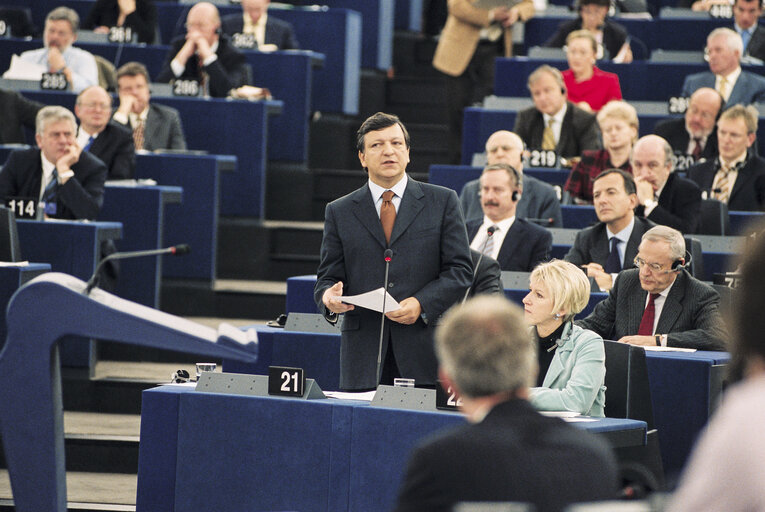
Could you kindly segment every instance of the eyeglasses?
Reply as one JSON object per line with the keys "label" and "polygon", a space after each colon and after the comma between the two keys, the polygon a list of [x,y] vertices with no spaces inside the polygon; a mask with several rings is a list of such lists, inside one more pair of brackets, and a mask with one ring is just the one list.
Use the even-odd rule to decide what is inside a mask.
{"label": "eyeglasses", "polygon": [[660,272],[664,270],[663,266],[657,263],[648,263],[641,258],[636,256],[633,261],[634,265],[640,269],[647,265],[650,271],[655,272]]}
{"label": "eyeglasses", "polygon": [[106,103],[81,103],[82,107],[93,110],[107,110],[111,108],[111,105]]}

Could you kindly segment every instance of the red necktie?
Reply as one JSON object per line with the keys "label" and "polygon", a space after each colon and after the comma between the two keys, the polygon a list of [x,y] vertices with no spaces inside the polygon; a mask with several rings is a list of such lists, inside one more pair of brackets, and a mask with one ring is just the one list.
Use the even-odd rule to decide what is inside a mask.
{"label": "red necktie", "polygon": [[655,305],[654,303],[655,299],[660,294],[652,293],[649,296],[648,304],[645,308],[638,331],[637,335],[653,335],[655,312]]}
{"label": "red necktie", "polygon": [[394,204],[392,203],[392,199],[395,195],[393,191],[387,189],[382,195],[383,200],[380,211],[380,218],[385,236],[389,244],[396,216],[396,210]]}
{"label": "red necktie", "polygon": [[702,152],[701,142],[701,138],[698,138],[694,137],[693,140],[695,145],[691,155],[695,162],[696,161],[700,159]]}

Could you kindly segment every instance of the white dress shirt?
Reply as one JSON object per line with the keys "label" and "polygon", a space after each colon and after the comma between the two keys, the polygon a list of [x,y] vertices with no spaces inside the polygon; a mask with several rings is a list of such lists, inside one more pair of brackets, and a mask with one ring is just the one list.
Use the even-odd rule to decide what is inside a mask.
{"label": "white dress shirt", "polygon": [[497,222],[493,221],[484,215],[484,221],[480,227],[470,246],[470,248],[482,253],[483,249],[488,237],[488,228],[492,226],[497,226],[497,228],[492,236],[493,244],[492,258],[497,259],[504,240],[515,219],[515,215]]}

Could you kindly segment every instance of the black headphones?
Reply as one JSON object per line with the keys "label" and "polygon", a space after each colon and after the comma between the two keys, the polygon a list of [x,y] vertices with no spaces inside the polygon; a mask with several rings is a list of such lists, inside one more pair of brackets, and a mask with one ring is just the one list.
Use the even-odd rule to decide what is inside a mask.
{"label": "black headphones", "polygon": [[670,270],[663,271],[666,273],[678,273],[684,270],[689,269],[692,263],[692,257],[690,253],[686,250],[687,262],[684,262],[683,259],[678,259],[673,262]]}

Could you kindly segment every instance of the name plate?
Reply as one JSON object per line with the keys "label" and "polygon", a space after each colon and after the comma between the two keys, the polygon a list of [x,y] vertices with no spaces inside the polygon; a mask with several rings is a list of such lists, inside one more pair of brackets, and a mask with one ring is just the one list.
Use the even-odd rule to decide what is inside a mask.
{"label": "name plate", "polygon": [[558,165],[558,157],[554,150],[550,150],[535,149],[530,151],[529,158],[529,166],[533,167],[548,168],[556,168]]}
{"label": "name plate", "polygon": [[305,374],[302,368],[270,366],[268,376],[268,394],[277,396],[302,397],[305,389]]}
{"label": "name plate", "polygon": [[675,153],[673,156],[675,170],[687,170],[688,168],[696,163],[692,156],[687,154],[679,153]]}
{"label": "name plate", "polygon": [[689,98],[685,97],[670,97],[668,103],[668,109],[669,113],[674,114],[681,114],[685,113],[688,107]]}
{"label": "name plate", "polygon": [[455,394],[450,385],[446,390],[441,386],[441,381],[437,381],[436,386],[436,408],[446,410],[457,410],[458,406],[462,406],[462,400]]}
{"label": "name plate", "polygon": [[175,96],[190,97],[199,96],[201,92],[200,81],[187,79],[177,79],[172,81],[172,94]]}
{"label": "name plate", "polygon": [[255,38],[252,34],[244,33],[235,33],[232,38],[232,44],[238,48],[247,49],[253,49],[257,47],[257,42]]}
{"label": "name plate", "polygon": [[37,219],[38,204],[37,199],[30,197],[7,197],[4,204],[13,212],[16,218],[31,219]]}
{"label": "name plate", "polygon": [[711,6],[709,11],[710,17],[720,19],[729,19],[733,17],[733,8],[732,4],[726,3],[721,3],[719,4],[714,4]]}
{"label": "name plate", "polygon": [[131,27],[124,27],[114,26],[109,28],[109,31],[107,37],[108,41],[114,43],[126,43],[131,41],[133,37],[133,33]]}
{"label": "name plate", "polygon": [[68,82],[65,75],[62,73],[52,73],[46,72],[42,74],[40,84],[40,88],[44,90],[64,90],[68,88]]}

